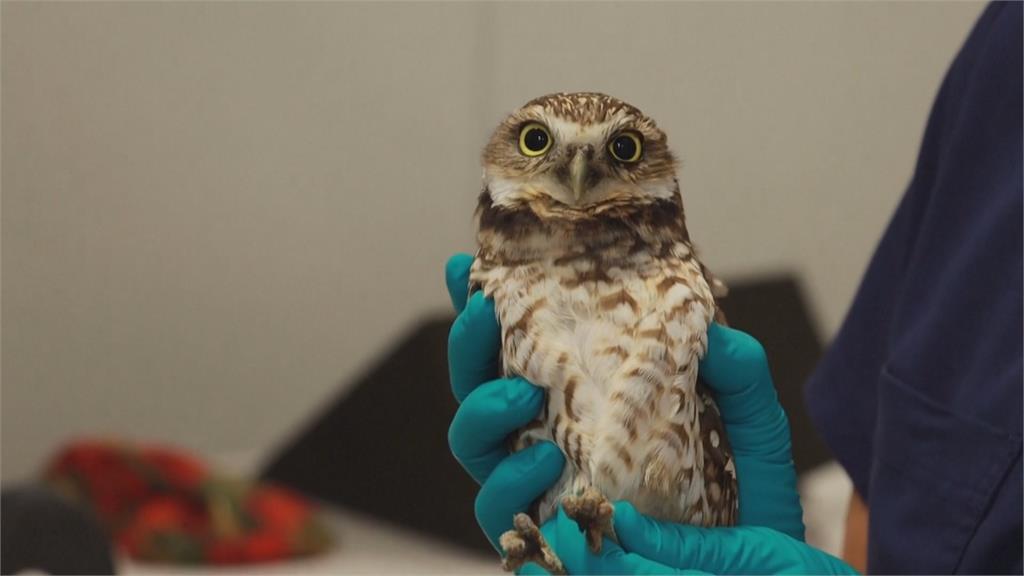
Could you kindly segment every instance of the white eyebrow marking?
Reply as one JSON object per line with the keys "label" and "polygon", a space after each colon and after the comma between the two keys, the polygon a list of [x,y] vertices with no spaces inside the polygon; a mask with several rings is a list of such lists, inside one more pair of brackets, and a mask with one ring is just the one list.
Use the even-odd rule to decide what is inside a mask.
{"label": "white eyebrow marking", "polygon": [[551,118],[549,127],[557,141],[564,143],[568,142],[581,143],[589,143],[593,144],[602,142],[607,137],[609,130],[613,127],[611,122],[583,125],[579,123],[556,118]]}
{"label": "white eyebrow marking", "polygon": [[591,144],[597,146],[601,145],[622,123],[625,118],[625,113],[620,112],[608,121],[597,123],[585,124],[551,115],[544,115],[543,120],[547,125],[555,139],[556,143],[572,143]]}

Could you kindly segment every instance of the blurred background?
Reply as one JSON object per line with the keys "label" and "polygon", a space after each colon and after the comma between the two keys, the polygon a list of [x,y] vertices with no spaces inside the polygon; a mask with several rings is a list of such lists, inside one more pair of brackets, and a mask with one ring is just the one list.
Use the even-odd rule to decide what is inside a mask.
{"label": "blurred background", "polygon": [[[535,96],[556,91],[602,91],[629,101],[657,120],[682,162],[681,181],[690,230],[710,268],[740,287],[784,277],[791,284],[810,334],[825,344],[840,324],[869,257],[912,172],[927,113],[941,78],[983,6],[972,2],[754,3],[3,3],[0,15],[2,70],[2,370],[0,478],[6,488],[33,481],[62,444],[82,436],[171,444],[240,474],[289,477],[289,451],[345,402],[348,394],[403,352],[401,386],[446,392],[443,350],[424,356],[450,315],[441,269],[450,253],[474,250],[472,215],[480,188],[479,151],[503,115]],[[368,570],[494,570],[493,557],[376,519],[370,509],[337,520],[338,554],[360,563],[328,566]],[[328,430],[343,445],[373,442],[378,426],[425,405],[391,393]],[[374,478],[375,469],[321,454],[349,476]],[[420,434],[444,443],[446,413]],[[441,448],[424,458],[455,466]],[[820,507],[833,518],[845,504]],[[128,561],[126,571],[154,569]],[[399,546],[407,555],[377,554]]]}

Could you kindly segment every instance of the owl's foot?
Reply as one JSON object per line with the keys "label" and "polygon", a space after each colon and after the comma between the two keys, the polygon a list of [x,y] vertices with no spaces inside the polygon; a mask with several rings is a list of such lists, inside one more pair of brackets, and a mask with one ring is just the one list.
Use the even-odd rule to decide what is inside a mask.
{"label": "owl's foot", "polygon": [[614,508],[611,503],[600,491],[593,487],[587,487],[581,495],[567,496],[561,501],[567,516],[575,520],[584,533],[590,549],[595,553],[600,552],[602,545],[602,539],[605,535],[614,540],[615,537],[612,520],[614,512]]}
{"label": "owl's foot", "polygon": [[514,529],[506,532],[500,537],[500,545],[505,552],[505,556],[502,561],[502,568],[507,571],[512,572],[517,570],[527,563],[533,562],[551,574],[567,574],[563,564],[545,540],[541,532],[528,514],[520,513],[514,517],[513,523]]}

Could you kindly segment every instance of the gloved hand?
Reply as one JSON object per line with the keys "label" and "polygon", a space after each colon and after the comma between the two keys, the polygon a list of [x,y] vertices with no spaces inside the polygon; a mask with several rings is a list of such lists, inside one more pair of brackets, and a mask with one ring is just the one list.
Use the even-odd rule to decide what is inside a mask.
{"label": "gloved hand", "polygon": [[562,452],[552,442],[544,442],[510,455],[505,445],[507,436],[537,417],[545,401],[545,393],[522,378],[497,378],[500,347],[500,331],[492,302],[478,292],[467,300],[469,268],[473,257],[458,253],[450,259],[446,267],[446,280],[450,296],[458,315],[450,332],[448,349],[450,378],[454,395],[460,404],[449,430],[449,444],[453,454],[466,470],[481,486],[475,502],[476,518],[490,542],[500,551],[498,541],[502,533],[511,529],[514,514],[526,511],[559,477],[565,462]]}
{"label": "gloved hand", "polygon": [[[576,524],[559,509],[559,516],[545,523],[542,531],[570,574],[855,574],[854,570],[840,560],[783,533],[766,527],[748,526],[725,528],[706,528],[656,521],[640,514],[629,503],[620,502],[615,505],[614,526],[619,543],[604,539],[600,554],[592,554]],[[532,564],[529,573],[541,573]]]}
{"label": "gloved hand", "polygon": [[[746,527],[706,529],[655,521],[638,514],[627,502],[616,503],[615,528],[622,545],[605,540],[601,555],[591,555],[576,524],[561,513],[541,527],[547,539],[571,573],[665,573],[684,570],[751,573],[796,572],[853,572],[837,559],[803,544],[802,511],[796,489],[796,474],[792,462],[788,422],[775,393],[763,348],[750,335],[715,324],[708,329],[708,352],[700,366],[701,377],[715,393],[736,459],[740,501],[739,522]],[[555,445],[546,442],[510,456],[504,446],[504,437],[537,416],[544,399],[543,392],[521,379],[502,379],[479,384],[496,375],[501,333],[495,318],[493,304],[478,293],[466,303],[470,255],[455,255],[447,265],[447,280],[453,303],[460,312],[449,338],[449,365],[456,399],[464,399],[450,429],[449,440],[454,454],[473,477],[483,484],[476,503],[477,519],[496,549],[499,535],[510,528],[513,514],[527,509],[559,477],[565,459]],[[523,573],[539,573],[537,566],[527,565]]]}
{"label": "gloved hand", "polygon": [[804,540],[804,528],[797,486],[797,477],[791,454],[791,438],[787,417],[777,398],[764,349],[758,341],[746,333],[714,323],[709,326],[707,351],[699,366],[699,375],[712,391],[719,408],[734,455],[739,489],[739,525],[763,526],[782,532],[800,541]]}

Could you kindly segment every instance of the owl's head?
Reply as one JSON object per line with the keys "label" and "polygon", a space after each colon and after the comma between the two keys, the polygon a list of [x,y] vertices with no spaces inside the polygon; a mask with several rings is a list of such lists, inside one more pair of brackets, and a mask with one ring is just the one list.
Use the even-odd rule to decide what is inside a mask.
{"label": "owl's head", "polygon": [[603,208],[646,204],[672,198],[677,192],[674,157],[668,148],[666,136],[653,121],[636,108],[618,99],[599,93],[557,93],[534,99],[508,116],[496,129],[483,152],[484,181],[491,201],[496,207],[516,208],[529,206],[547,213],[568,216],[600,213]]}

